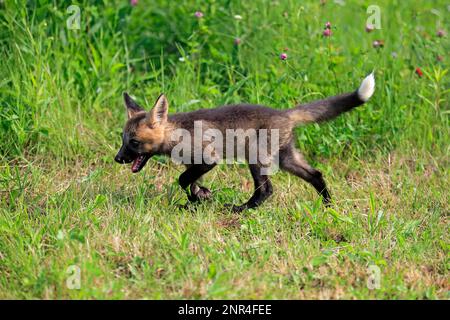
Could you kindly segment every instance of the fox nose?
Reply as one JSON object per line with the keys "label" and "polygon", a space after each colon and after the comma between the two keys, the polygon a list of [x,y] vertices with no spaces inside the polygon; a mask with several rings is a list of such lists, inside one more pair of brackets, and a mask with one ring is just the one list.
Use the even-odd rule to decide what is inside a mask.
{"label": "fox nose", "polygon": [[114,159],[117,163],[122,163],[120,164],[124,163],[124,160],[122,156],[118,154],[117,154]]}

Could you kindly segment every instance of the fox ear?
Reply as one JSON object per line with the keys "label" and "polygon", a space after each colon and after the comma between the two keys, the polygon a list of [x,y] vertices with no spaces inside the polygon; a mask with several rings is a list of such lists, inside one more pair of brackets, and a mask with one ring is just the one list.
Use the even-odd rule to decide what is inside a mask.
{"label": "fox ear", "polygon": [[148,114],[148,119],[149,123],[154,124],[161,124],[167,121],[168,110],[169,106],[168,102],[164,94],[161,94],[156,101],[153,107]]}
{"label": "fox ear", "polygon": [[125,105],[127,111],[128,119],[132,118],[137,113],[145,111],[142,107],[140,107],[125,91],[123,94]]}

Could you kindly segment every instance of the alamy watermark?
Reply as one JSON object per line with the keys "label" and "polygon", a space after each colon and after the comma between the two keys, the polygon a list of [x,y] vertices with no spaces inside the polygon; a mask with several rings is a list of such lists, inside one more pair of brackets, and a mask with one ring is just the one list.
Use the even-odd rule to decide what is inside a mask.
{"label": "alamy watermark", "polygon": [[193,132],[186,129],[180,128],[174,130],[171,135],[171,141],[176,143],[171,152],[171,158],[175,163],[188,164],[203,164],[224,163],[231,164],[236,162],[252,164],[258,165],[261,169],[261,174],[268,175],[275,173],[277,170],[279,162],[279,156],[280,140],[279,129],[226,129],[225,132],[218,129],[205,127],[203,121],[195,121]]}
{"label": "alamy watermark", "polygon": [[381,29],[381,8],[377,5],[371,5],[369,6],[368,7],[366,12],[370,15],[367,19],[366,22],[367,27],[368,26],[370,26],[375,29]]}
{"label": "alamy watermark", "polygon": [[81,27],[80,23],[81,11],[79,6],[75,5],[71,5],[66,9],[67,13],[71,14],[66,21],[67,28],[71,30],[79,30]]}
{"label": "alamy watermark", "polygon": [[367,279],[367,288],[370,290],[380,289],[381,287],[381,272],[380,268],[376,265],[370,265],[367,270],[369,276]]}
{"label": "alamy watermark", "polygon": [[66,279],[66,287],[71,290],[79,290],[81,287],[81,270],[79,266],[75,265],[71,265],[66,269],[66,273],[68,276]]}

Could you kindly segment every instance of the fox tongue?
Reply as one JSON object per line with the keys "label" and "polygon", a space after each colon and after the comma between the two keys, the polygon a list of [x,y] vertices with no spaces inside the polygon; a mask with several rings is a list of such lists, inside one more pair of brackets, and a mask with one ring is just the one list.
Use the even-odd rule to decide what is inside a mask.
{"label": "fox tongue", "polygon": [[133,162],[133,163],[131,168],[132,172],[137,172],[139,170],[142,163],[142,161],[144,157],[142,156],[138,156]]}

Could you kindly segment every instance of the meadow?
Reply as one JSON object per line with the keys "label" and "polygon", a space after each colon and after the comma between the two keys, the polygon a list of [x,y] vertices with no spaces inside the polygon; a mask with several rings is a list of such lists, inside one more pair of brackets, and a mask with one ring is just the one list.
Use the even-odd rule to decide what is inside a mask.
{"label": "meadow", "polygon": [[[197,1],[127,0],[66,1],[8,0],[0,4],[0,298],[45,299],[449,299],[449,291],[449,163],[449,2],[441,0],[302,1],[284,0],[230,1],[226,0]],[[140,173],[133,175],[128,167],[114,163],[126,117],[121,93],[127,91],[149,109],[162,91],[167,95],[171,113],[245,102],[283,108],[356,89],[362,79],[374,70],[377,90],[369,103],[330,122],[297,127],[296,144],[310,162],[323,172],[333,198],[333,207],[325,208],[313,188],[294,176],[279,172],[272,180],[275,194],[259,208],[235,214],[223,209],[223,203],[241,203],[249,198],[254,184],[245,165],[220,166],[206,175],[203,183],[213,191],[213,200],[190,206],[176,180],[183,169],[164,157],[153,157]],[[366,30],[369,5],[379,7],[380,29]],[[78,26],[76,11],[66,11],[72,3],[80,9]],[[326,22],[331,24],[331,34],[323,35]]]}

